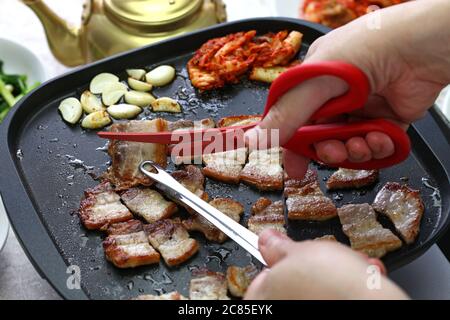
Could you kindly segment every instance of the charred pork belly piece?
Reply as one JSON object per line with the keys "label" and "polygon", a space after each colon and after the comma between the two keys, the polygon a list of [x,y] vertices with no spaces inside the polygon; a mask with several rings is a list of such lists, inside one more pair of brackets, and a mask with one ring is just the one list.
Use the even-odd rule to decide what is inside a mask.
{"label": "charred pork belly piece", "polygon": [[274,191],[283,189],[283,172],[281,156],[281,148],[278,147],[265,150],[254,150],[250,152],[247,163],[241,172],[240,177],[241,181],[255,187],[260,190],[265,191]]}
{"label": "charred pork belly piece", "polygon": [[420,224],[424,211],[424,206],[420,195],[420,191],[411,189],[407,186],[396,183],[388,182],[377,195],[373,204],[373,208],[377,211],[387,216],[392,222],[399,233],[407,244],[413,243],[419,234]]}
{"label": "charred pork belly piece", "polygon": [[317,177],[317,173],[309,169],[308,171],[303,179],[291,179],[286,176],[284,193],[287,198],[286,202],[288,213],[288,218],[294,220],[302,220],[321,221],[330,219],[337,216],[337,210],[331,199],[330,199],[324,195],[320,188]]}
{"label": "charred pork belly piece", "polygon": [[193,165],[186,165],[183,170],[179,170],[172,173],[172,177],[180,183],[186,188],[193,193],[202,199],[202,200],[207,201],[209,197],[207,193],[204,190],[205,178],[201,170],[197,167]]}
{"label": "charred pork belly piece", "polygon": [[189,235],[185,228],[182,226],[181,222],[178,218],[173,220],[169,219],[161,220],[152,224],[144,226],[145,231],[152,246],[156,248],[159,251],[167,265],[171,267],[183,263],[193,256],[198,251],[199,246],[196,240],[189,237]]}
{"label": "charred pork belly piece", "polygon": [[314,239],[314,241],[329,241],[338,242],[335,236],[333,235],[325,235],[321,237],[319,237]]}
{"label": "charred pork belly piece", "polygon": [[184,120],[184,119],[173,122],[168,122],[168,131],[176,132],[180,131],[180,132],[188,130],[193,130],[208,129],[215,128],[216,125],[213,119],[209,118],[208,118],[196,121],[188,120]]}
{"label": "charred pork belly piece", "polygon": [[379,172],[378,170],[356,170],[340,168],[336,172],[331,175],[327,182],[327,188],[330,190],[344,189],[355,188],[360,188],[372,185],[378,180]]}
{"label": "charred pork belly piece", "polygon": [[120,197],[114,190],[109,182],[103,182],[94,188],[86,190],[84,193],[84,198],[81,202],[80,207],[78,212],[81,220],[85,227],[90,230],[99,229],[106,227],[112,223],[122,222],[133,218],[133,216],[129,210],[120,202]]}
{"label": "charred pork belly piece", "polygon": [[366,253],[369,257],[381,258],[387,253],[399,249],[402,245],[402,241],[388,229],[386,229],[376,220],[377,214],[369,204],[349,204],[338,209],[338,214],[343,228],[343,232],[349,237],[352,249]]}
{"label": "charred pork belly piece", "polygon": [[[152,185],[152,180],[141,173],[139,167],[143,161],[151,160],[165,168],[167,164],[167,146],[162,144],[142,143],[115,140],[111,141],[108,149],[108,153],[112,160],[112,164],[105,176],[105,178],[115,185],[117,190],[125,190],[129,188],[141,185],[148,186]],[[131,121],[111,125],[110,132],[158,132],[167,131],[167,122],[162,119]]]}
{"label": "charred pork belly piece", "polygon": [[223,152],[208,154],[203,155],[203,161],[205,165],[202,171],[203,171],[204,175],[212,179],[226,183],[237,184],[239,183],[241,173],[246,161],[247,157],[247,148],[240,148],[240,149]]}
{"label": "charred pork belly piece", "polygon": [[159,253],[149,244],[149,241],[143,229],[142,222],[135,220],[129,220],[129,221],[111,225],[107,230],[108,236],[103,242],[103,246],[107,260],[111,262],[118,268],[130,268],[157,263],[159,263],[160,257]]}
{"label": "charred pork belly piece", "polygon": [[189,295],[190,300],[229,300],[229,297],[227,295],[227,282],[224,274],[203,269],[193,272],[193,277],[190,282]]}
{"label": "charred pork belly piece", "polygon": [[228,285],[228,289],[232,296],[237,297],[244,297],[248,287],[255,277],[258,275],[259,271],[254,265],[248,265],[250,266],[242,267],[232,266],[228,267],[226,276]]}
{"label": "charred pork belly piece", "polygon": [[[221,231],[199,214],[194,214],[188,219],[183,221],[183,226],[189,231],[198,231],[204,234],[205,237],[210,241],[219,243],[223,243],[228,237]],[[231,199],[225,198],[216,198],[209,203],[217,209],[237,222],[239,222],[241,216],[244,212],[244,207],[238,202]]]}
{"label": "charred pork belly piece", "polygon": [[174,300],[172,301],[181,300],[188,300],[187,298],[182,295],[178,292],[171,292],[169,293],[168,293],[160,295],[142,295],[135,298],[132,300]]}
{"label": "charred pork belly piece", "polygon": [[266,198],[260,198],[252,207],[252,215],[248,221],[248,229],[257,234],[258,236],[264,229],[273,229],[286,234],[285,221],[283,203],[282,201],[273,202]]}
{"label": "charred pork belly piece", "polygon": [[154,190],[147,188],[133,188],[128,190],[121,195],[121,198],[127,207],[135,214],[140,216],[145,219],[148,223],[152,223],[164,219],[171,217],[178,209],[175,203],[166,200],[161,194]]}
{"label": "charred pork belly piece", "polygon": [[235,116],[225,117],[219,120],[217,124],[219,128],[223,127],[242,126],[248,125],[260,122],[262,120],[262,116],[258,115],[238,115],[240,116]]}
{"label": "charred pork belly piece", "polygon": [[[168,122],[168,127],[169,131],[176,133],[180,133],[184,131],[194,130],[209,129],[215,128],[216,125],[213,119],[207,118],[198,121],[186,120],[180,120],[173,122]],[[196,155],[175,155],[171,156],[172,160],[176,165],[189,164],[202,164],[202,154]]]}

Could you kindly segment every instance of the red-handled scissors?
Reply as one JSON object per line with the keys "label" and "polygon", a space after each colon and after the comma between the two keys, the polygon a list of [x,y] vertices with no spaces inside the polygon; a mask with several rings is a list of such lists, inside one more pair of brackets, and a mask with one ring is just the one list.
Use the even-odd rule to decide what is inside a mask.
{"label": "red-handled scissors", "polygon": [[[410,139],[403,129],[385,119],[376,119],[357,122],[334,123],[304,126],[298,129],[291,139],[283,147],[301,155],[320,162],[314,147],[315,143],[327,140],[340,140],[344,142],[353,137],[364,137],[370,132],[379,132],[384,133],[392,139],[395,147],[395,154],[383,159],[374,159],[361,163],[354,163],[347,160],[343,163],[333,164],[333,166],[352,169],[378,169],[392,166],[405,160],[409,155],[411,148]],[[263,117],[267,115],[270,110],[283,95],[296,86],[312,78],[323,76],[334,76],[342,79],[348,83],[349,89],[344,95],[331,99],[312,115],[311,120],[336,116],[351,112],[364,107],[370,92],[370,86],[366,75],[358,68],[350,64],[338,61],[326,61],[322,62],[307,63],[291,68],[278,77],[271,86]],[[202,130],[191,130],[175,135],[171,132],[147,133],[107,132],[98,132],[100,137],[109,139],[142,142],[167,144],[172,145],[185,141],[181,135],[193,144],[200,143],[203,150],[214,141],[210,138],[215,135],[220,135],[224,136],[235,131],[245,131],[255,127],[258,123],[244,126]],[[229,139],[222,139],[225,149],[215,151],[229,150]]]}

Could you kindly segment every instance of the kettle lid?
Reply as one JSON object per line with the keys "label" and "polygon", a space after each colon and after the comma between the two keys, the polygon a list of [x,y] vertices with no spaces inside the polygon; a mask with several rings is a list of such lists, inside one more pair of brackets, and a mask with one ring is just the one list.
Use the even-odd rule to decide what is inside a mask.
{"label": "kettle lid", "polygon": [[152,32],[171,29],[183,24],[199,11],[203,4],[203,0],[105,0],[104,3],[105,12],[111,19],[120,24],[124,24],[125,26],[141,30],[145,29],[145,31]]}

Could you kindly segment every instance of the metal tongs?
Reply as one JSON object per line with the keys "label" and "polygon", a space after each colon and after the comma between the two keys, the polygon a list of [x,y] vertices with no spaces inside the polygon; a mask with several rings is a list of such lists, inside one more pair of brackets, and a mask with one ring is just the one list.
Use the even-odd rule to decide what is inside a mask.
{"label": "metal tongs", "polygon": [[[206,219],[238,244],[258,260],[265,266],[267,265],[258,248],[258,236],[203,200],[187,189],[177,181],[161,167],[152,161],[145,161],[140,166],[141,172],[153,180],[157,182],[156,187],[167,194],[183,203],[191,208]],[[149,166],[154,170],[152,172],[145,168]]]}

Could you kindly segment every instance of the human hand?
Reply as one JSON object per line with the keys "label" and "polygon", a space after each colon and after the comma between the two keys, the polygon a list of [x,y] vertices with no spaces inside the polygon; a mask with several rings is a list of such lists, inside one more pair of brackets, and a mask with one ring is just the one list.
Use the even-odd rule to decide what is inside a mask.
{"label": "human hand", "polygon": [[[247,291],[245,299],[254,300],[268,299],[273,300],[322,299],[408,299],[407,295],[384,275],[384,265],[377,259],[370,259],[362,254],[358,253],[343,245],[328,241],[316,241],[294,242],[284,235],[273,230],[267,230],[260,235],[259,245],[260,250],[270,269],[262,271],[252,283]],[[374,275],[373,270],[379,270],[378,274]],[[379,277],[372,282],[370,277]]]}
{"label": "human hand", "polygon": [[[368,77],[371,87],[371,95],[365,107],[349,115],[348,122],[368,118],[384,118],[394,122],[406,130],[411,123],[421,118],[432,105],[439,93],[450,81],[450,30],[447,25],[450,2],[445,0],[431,0],[429,1],[414,1],[381,10],[358,19],[319,38],[310,48],[304,63],[328,60],[344,61],[353,64],[363,70]],[[308,81],[293,89],[283,96],[258,127],[246,133],[249,139],[258,141],[258,129],[279,129],[280,145],[286,144],[299,127],[307,123],[312,114],[328,100],[343,94],[348,88],[346,82],[334,77],[320,77]],[[363,137],[355,137],[345,142],[334,140],[320,142],[315,145],[317,154],[322,161],[329,164],[339,163],[347,159],[353,162],[365,162],[373,158],[378,159],[386,158],[394,153],[394,144],[388,136],[379,132],[372,132]],[[288,150],[284,150],[284,166],[290,177],[302,177],[306,171],[309,160]],[[369,28],[376,13],[378,16],[380,28]],[[339,119],[322,119],[321,122],[334,121]],[[413,26],[421,23],[420,29]]]}

